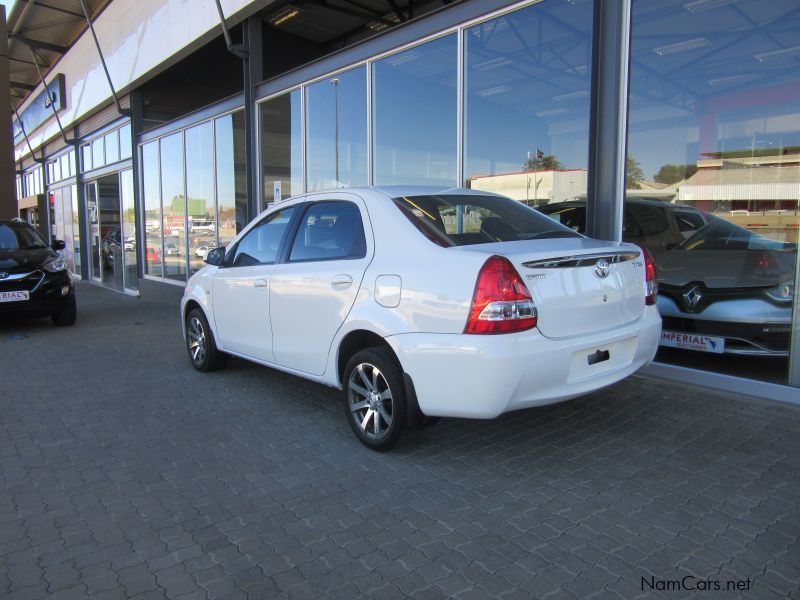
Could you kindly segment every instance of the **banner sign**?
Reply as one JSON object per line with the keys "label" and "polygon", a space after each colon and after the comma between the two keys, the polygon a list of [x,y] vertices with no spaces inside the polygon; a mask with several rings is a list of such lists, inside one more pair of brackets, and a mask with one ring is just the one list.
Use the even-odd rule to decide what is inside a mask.
{"label": "banner sign", "polygon": [[[20,118],[25,128],[25,132],[29,135],[53,116],[53,105],[58,112],[66,108],[65,87],[65,78],[63,73],[59,73],[47,86],[46,90],[39,93],[35,98],[20,114]],[[13,127],[14,145],[24,139],[22,128],[18,120],[13,118]]]}

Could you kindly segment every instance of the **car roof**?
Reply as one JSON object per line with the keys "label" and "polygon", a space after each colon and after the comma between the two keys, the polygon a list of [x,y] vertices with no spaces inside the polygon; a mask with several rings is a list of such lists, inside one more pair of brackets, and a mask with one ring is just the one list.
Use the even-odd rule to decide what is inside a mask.
{"label": "car roof", "polygon": [[367,186],[329,189],[310,192],[306,195],[323,193],[328,192],[348,192],[357,193],[361,192],[365,194],[376,193],[382,194],[390,198],[409,196],[438,195],[436,196],[460,195],[502,196],[491,192],[466,188],[454,187],[429,186],[413,185],[386,185],[384,186]]}

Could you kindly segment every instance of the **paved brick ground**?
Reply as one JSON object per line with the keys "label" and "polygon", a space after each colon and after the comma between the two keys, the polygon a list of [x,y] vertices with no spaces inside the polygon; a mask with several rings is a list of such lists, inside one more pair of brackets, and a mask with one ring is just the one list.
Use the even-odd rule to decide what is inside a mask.
{"label": "paved brick ground", "polygon": [[[305,597],[448,598],[638,597],[651,595],[641,578],[663,587],[666,580],[750,580],[748,598],[800,597],[800,410],[636,379],[571,403],[508,415],[491,422],[444,420],[402,451],[380,456],[360,446],[346,427],[335,391],[237,360],[224,372],[204,376],[191,370],[179,336],[175,309],[81,285],[79,323],[72,329],[56,329],[47,321],[0,325],[0,596],[7,598],[234,598]],[[685,597],[673,590],[662,597]]]}

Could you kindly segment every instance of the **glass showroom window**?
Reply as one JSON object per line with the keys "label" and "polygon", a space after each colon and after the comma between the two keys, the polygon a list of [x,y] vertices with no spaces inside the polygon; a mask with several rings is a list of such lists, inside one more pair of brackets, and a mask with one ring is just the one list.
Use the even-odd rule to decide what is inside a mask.
{"label": "glass showroom window", "polygon": [[136,249],[137,237],[135,213],[133,169],[128,169],[120,172],[120,206],[122,213],[122,240],[124,256],[124,285],[126,289],[133,290],[138,289],[137,254]]}
{"label": "glass showroom window", "polygon": [[367,111],[366,68],[362,66],[330,77],[306,87],[307,182],[309,190],[362,186],[368,183],[367,164]]}
{"label": "glass showroom window", "polygon": [[119,130],[120,159],[126,159],[131,158],[132,153],[131,148],[131,124],[127,124],[122,127]]}
{"label": "glass showroom window", "polygon": [[191,272],[195,272],[204,266],[204,258],[208,251],[216,246],[216,228],[214,202],[214,145],[212,123],[208,121],[185,131],[186,155],[186,188],[188,215],[189,264]]}
{"label": "glass showroom window", "polygon": [[301,104],[300,89],[267,100],[260,104],[259,112],[261,133],[262,192],[265,204],[278,202],[303,191],[301,132]]}
{"label": "glass showroom window", "polygon": [[92,162],[93,168],[99,168],[105,164],[104,137],[99,137],[91,142],[91,146]]}
{"label": "glass showroom window", "polygon": [[577,201],[585,202],[587,188],[592,12],[592,1],[577,0],[569,2],[546,2],[527,7],[465,29],[465,186],[499,193],[531,205]]}
{"label": "glass showroom window", "polygon": [[159,155],[159,141],[147,143],[141,147],[144,216],[145,234],[145,257],[144,272],[149,275],[160,277],[163,275],[162,254],[163,253],[161,228],[162,218],[160,188]]}
{"label": "glass showroom window", "polygon": [[160,139],[161,194],[163,215],[162,222],[164,276],[170,280],[186,281],[187,244],[186,231],[186,199],[184,193],[184,161],[182,131]]}
{"label": "glass showroom window", "polygon": [[247,204],[244,111],[239,111],[215,119],[217,215],[218,245],[227,245],[244,226],[247,222]]}
{"label": "glass showroom window", "polygon": [[409,183],[452,186],[457,184],[457,94],[457,36],[452,34],[381,59],[374,64],[373,74],[374,182],[378,185]]}
{"label": "glass showroom window", "polygon": [[668,0],[656,3],[634,0],[633,7],[627,170],[623,238],[648,247],[657,261],[659,281],[658,306],[663,318],[663,335],[659,361],[781,383],[787,382],[797,250],[798,210],[800,203],[800,74],[797,36],[800,19],[796,0],[740,0],[736,2]]}

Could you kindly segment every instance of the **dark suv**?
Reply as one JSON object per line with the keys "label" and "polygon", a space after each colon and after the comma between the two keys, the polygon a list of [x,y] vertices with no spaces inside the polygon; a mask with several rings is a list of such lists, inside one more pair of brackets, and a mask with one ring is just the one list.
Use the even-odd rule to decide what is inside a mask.
{"label": "dark suv", "polygon": [[56,251],[65,249],[65,242],[57,240],[50,246],[43,236],[32,226],[22,220],[0,221],[0,316],[39,317],[50,316],[54,324],[60,326],[74,325],[76,318],[76,302],[72,277],[63,258]]}

